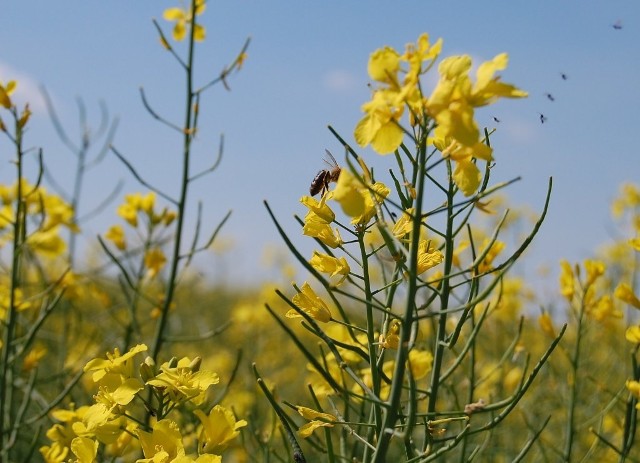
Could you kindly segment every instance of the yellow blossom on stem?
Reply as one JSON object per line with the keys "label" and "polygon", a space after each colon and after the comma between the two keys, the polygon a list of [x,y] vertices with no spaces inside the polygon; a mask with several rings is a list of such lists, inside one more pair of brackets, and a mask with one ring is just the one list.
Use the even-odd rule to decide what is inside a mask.
{"label": "yellow blossom on stem", "polygon": [[350,272],[350,268],[345,258],[343,257],[337,258],[315,251],[314,251],[313,255],[309,262],[318,272],[327,273],[331,277],[338,275],[343,275],[336,284],[337,285],[343,282]]}
{"label": "yellow blossom on stem", "polygon": [[332,210],[326,203],[327,197],[328,199],[328,194],[326,194],[318,201],[312,197],[308,196],[303,196],[299,201],[309,209],[309,213],[312,213],[320,219],[327,223],[332,223],[335,219],[335,214]]}
{"label": "yellow blossom on stem", "polygon": [[605,267],[603,262],[595,260],[587,259],[584,264],[586,272],[587,277],[586,281],[586,285],[589,286],[593,284],[599,277],[603,275],[605,271]]}
{"label": "yellow blossom on stem", "polygon": [[483,251],[480,253],[482,254],[486,251],[486,254],[484,258],[480,263],[477,270],[481,273],[487,272],[493,269],[493,262],[497,256],[506,246],[504,242],[498,241],[494,241],[487,252],[486,249],[489,244],[490,240],[487,239],[483,244]]}
{"label": "yellow blossom on stem", "polygon": [[77,458],[77,463],[93,463],[97,455],[98,445],[98,441],[85,437],[78,437],[72,440],[71,449],[74,454]]}
{"label": "yellow blossom on stem", "polygon": [[376,213],[376,207],[390,192],[389,188],[381,182],[377,182],[366,186],[356,177],[346,169],[342,169],[341,173],[334,191],[332,198],[338,202],[346,215],[352,217],[351,224],[357,225],[366,226]]}
{"label": "yellow blossom on stem", "polygon": [[147,274],[149,278],[153,278],[157,276],[157,275],[164,266],[166,264],[167,260],[162,250],[158,248],[153,248],[148,250],[145,254],[144,259],[145,266],[147,269]]}
{"label": "yellow blossom on stem", "polygon": [[202,14],[205,10],[205,0],[196,0],[195,7],[195,15],[193,13],[190,6],[185,8],[175,7],[166,9],[163,14],[163,18],[166,20],[175,22],[172,34],[175,41],[181,41],[185,38],[188,28],[194,25],[194,39],[197,41],[203,41],[205,38],[205,28],[201,25],[195,23],[195,17]]}
{"label": "yellow blossom on stem", "polygon": [[327,246],[334,249],[342,245],[343,241],[337,228],[332,229],[330,225],[312,212],[309,212],[305,218],[303,229],[303,234],[317,239]]}
{"label": "yellow blossom on stem", "polygon": [[105,238],[112,242],[119,250],[125,250],[127,246],[126,243],[126,238],[123,227],[120,225],[112,225],[109,229],[105,234]]}
{"label": "yellow blossom on stem", "polygon": [[635,398],[637,402],[636,405],[636,409],[640,410],[640,382],[633,380],[627,380],[626,382],[626,386],[629,391]]}
{"label": "yellow blossom on stem", "polygon": [[[300,291],[292,298],[292,302],[312,318],[321,322],[326,323],[331,320],[331,313],[326,304],[314,291],[306,281],[302,286]],[[302,316],[299,313],[292,309],[284,315],[288,318],[298,318]]]}
{"label": "yellow blossom on stem", "polygon": [[418,247],[418,260],[417,271],[418,275],[423,273],[428,270],[443,262],[444,258],[444,254],[440,251],[436,249],[431,248],[431,243],[427,240],[420,240]]}
{"label": "yellow blossom on stem", "polygon": [[625,335],[626,340],[632,343],[636,344],[640,344],[640,325],[633,325],[635,326],[631,326],[626,330]]}
{"label": "yellow blossom on stem", "polygon": [[568,261],[562,260],[560,263],[561,267],[561,271],[559,279],[560,285],[560,291],[562,295],[570,301],[572,300],[575,292],[575,279],[573,271],[571,266]]}
{"label": "yellow blossom on stem", "polygon": [[145,383],[149,385],[160,388],[166,393],[171,401],[175,403],[181,403],[187,401],[191,401],[197,405],[201,404],[205,399],[207,389],[211,386],[219,382],[219,376],[214,372],[207,370],[201,370],[195,371],[192,367],[192,362],[189,358],[185,357],[178,361],[176,366],[174,367],[168,362],[162,365],[161,369],[161,373],[154,378]]}
{"label": "yellow blossom on stem", "polygon": [[431,371],[433,362],[433,355],[428,351],[423,351],[414,349],[409,352],[408,360],[412,374],[415,380],[418,380],[423,378]]}
{"label": "yellow blossom on stem", "polygon": [[590,315],[596,320],[601,322],[613,318],[619,319],[623,316],[622,312],[616,309],[610,296],[609,295],[605,295],[600,298],[597,301],[594,305],[589,311]]}
{"label": "yellow blossom on stem", "polygon": [[297,406],[296,408],[299,414],[306,419],[311,421],[302,426],[298,431],[299,437],[305,438],[309,437],[317,429],[321,427],[333,427],[332,422],[337,420],[337,418],[330,414],[317,411],[307,407]]}
{"label": "yellow blossom on stem", "polygon": [[194,413],[200,420],[202,424],[202,428],[199,438],[199,450],[208,453],[219,453],[226,449],[230,442],[238,436],[240,432],[239,429],[249,424],[244,420],[236,421],[233,412],[217,404],[208,415],[200,410],[195,410]]}
{"label": "yellow blossom on stem", "polygon": [[543,332],[548,336],[554,339],[556,335],[554,325],[553,327],[553,322],[549,313],[547,312],[543,312],[538,319],[538,322]]}
{"label": "yellow blossom on stem", "polygon": [[138,462],[170,462],[181,456],[185,456],[185,452],[181,434],[178,425],[174,421],[167,419],[163,419],[154,424],[151,433],[138,429],[137,433],[144,455],[148,459],[142,460],[138,460]]}
{"label": "yellow blossom on stem", "polygon": [[106,353],[107,359],[97,358],[90,361],[85,365],[84,370],[86,372],[93,371],[92,378],[94,382],[99,382],[107,373],[116,373],[125,378],[130,378],[134,376],[134,368],[132,360],[136,354],[147,350],[147,346],[143,344],[138,344],[122,355],[117,347],[112,353]]}
{"label": "yellow blossom on stem", "polygon": [[394,225],[392,232],[395,237],[399,239],[403,238],[412,231],[413,227],[413,220],[414,208],[410,208],[403,212]]}
{"label": "yellow blossom on stem", "polygon": [[6,109],[10,109],[13,105],[11,100],[10,95],[14,92],[17,85],[16,81],[12,80],[3,85],[0,81],[0,105]]}
{"label": "yellow blossom on stem", "polygon": [[630,286],[626,283],[619,283],[614,292],[614,296],[618,299],[636,308],[640,309],[640,300],[635,294]]}
{"label": "yellow blossom on stem", "polygon": [[399,333],[401,325],[399,319],[393,319],[390,324],[388,329],[386,335],[380,335],[380,344],[383,348],[388,349],[397,349],[399,344]]}

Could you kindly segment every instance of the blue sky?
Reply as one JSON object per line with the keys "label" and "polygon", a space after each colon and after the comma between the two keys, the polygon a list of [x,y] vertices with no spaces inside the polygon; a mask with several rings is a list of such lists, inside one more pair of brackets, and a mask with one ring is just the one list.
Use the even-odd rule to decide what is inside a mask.
{"label": "blue sky", "polygon": [[[401,49],[423,32],[444,39],[443,56],[467,52],[477,62],[507,51],[511,59],[503,79],[531,92],[527,100],[501,102],[478,113],[479,122],[495,128],[494,116],[501,121],[493,138],[497,181],[521,175],[523,179],[508,191],[513,202],[530,204],[536,211],[542,206],[548,177],[553,175],[555,187],[548,219],[529,258],[532,267],[546,262],[555,267],[559,256],[581,260],[610,237],[609,204],[623,181],[640,181],[640,162],[634,139],[639,127],[640,3],[636,0],[580,1],[576,0],[502,1],[312,1],[210,0],[203,21],[209,37],[197,50],[197,76],[203,84],[236,55],[246,37],[253,38],[244,70],[230,78],[231,92],[217,86],[202,99],[201,130],[194,154],[196,166],[206,167],[213,159],[221,132],[225,134],[225,155],[220,170],[196,184],[191,198],[204,200],[206,225],[212,228],[229,208],[234,211],[222,234],[227,239],[233,237],[234,249],[222,257],[208,256],[199,263],[208,272],[243,284],[264,276],[260,256],[265,245],[281,243],[261,203],[266,198],[293,236],[298,232],[291,216],[305,213],[298,201],[320,168],[325,147],[340,154],[339,146],[326,127],[329,123],[351,142],[353,129],[361,116],[360,107],[368,98],[366,66],[369,53],[385,44]],[[34,113],[27,144],[43,148],[46,163],[59,183],[68,185],[73,158],[58,139],[43,106],[38,86],[45,85],[73,139],[78,139],[76,97],[84,99],[92,126],[99,123],[99,100],[120,120],[114,144],[153,184],[177,191],[181,140],[147,115],[139,99],[139,86],[143,86],[151,103],[159,112],[180,123],[182,119],[182,74],[169,54],[160,47],[150,18],[156,17],[169,30],[161,15],[175,1],[15,0],[4,2],[0,19],[0,80],[19,79],[19,100],[30,100]],[[97,170],[89,171],[80,214],[96,206],[119,180],[126,181],[122,193],[141,189],[118,160],[110,154]],[[115,221],[115,203],[84,227],[91,238]],[[0,140],[0,181],[11,181],[6,142]],[[383,169],[391,161],[362,150],[368,162]],[[543,113],[548,120],[541,125],[538,114]],[[611,27],[620,20],[621,30]]]}

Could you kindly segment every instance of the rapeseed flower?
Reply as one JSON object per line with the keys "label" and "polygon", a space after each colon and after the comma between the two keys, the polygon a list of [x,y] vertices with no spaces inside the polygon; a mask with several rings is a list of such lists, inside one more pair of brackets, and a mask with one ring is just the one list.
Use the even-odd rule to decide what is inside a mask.
{"label": "rapeseed flower", "polygon": [[[172,33],[174,40],[179,41],[184,40],[188,28],[193,26],[194,28],[193,34],[196,41],[204,41],[206,33],[204,26],[195,23],[195,17],[204,13],[206,7],[205,0],[196,0],[195,5],[195,15],[190,6],[188,7],[174,7],[166,9],[163,14],[163,18],[168,21],[173,21],[175,24]],[[190,0],[188,4],[192,4]]]}
{"label": "rapeseed flower", "polygon": [[337,258],[315,251],[314,251],[313,255],[309,262],[311,266],[319,272],[329,274],[330,277],[341,275],[341,277],[337,283],[335,283],[336,286],[342,283],[349,274],[350,272],[350,268],[345,258],[343,257]]}
{"label": "rapeseed flower", "polygon": [[238,436],[240,432],[239,429],[249,424],[244,420],[236,421],[233,412],[219,405],[215,405],[208,415],[200,410],[195,410],[194,413],[200,420],[202,424],[202,428],[199,435],[199,442],[200,450],[207,453],[219,453],[226,449],[230,442]]}
{"label": "rapeseed flower", "polygon": [[[305,282],[298,293],[292,298],[292,302],[312,318],[321,322],[326,323],[331,320],[331,313],[326,304],[314,291],[307,282]],[[302,316],[299,313],[292,309],[284,315],[288,318],[298,318]]]}

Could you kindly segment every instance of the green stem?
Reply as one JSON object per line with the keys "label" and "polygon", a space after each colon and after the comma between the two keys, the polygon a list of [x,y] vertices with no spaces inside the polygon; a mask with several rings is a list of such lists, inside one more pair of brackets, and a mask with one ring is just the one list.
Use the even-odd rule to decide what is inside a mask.
{"label": "green stem", "polygon": [[[193,135],[193,129],[192,125],[194,116],[193,109],[193,104],[195,96],[193,89],[193,66],[195,46],[195,16],[194,12],[190,30],[188,57],[186,64],[186,103],[183,142],[183,162],[180,198],[178,202],[178,211],[176,227],[176,234],[170,268],[167,288],[163,305],[156,327],[151,354],[152,358],[156,361],[164,340],[164,336],[169,311],[174,295],[179,267],[180,254],[190,174],[190,147]],[[191,11],[195,12],[196,0],[191,0]]]}
{"label": "green stem", "polygon": [[26,228],[25,205],[23,199],[23,172],[22,129],[19,125],[17,113],[13,109],[13,115],[16,122],[16,136],[15,140],[17,177],[16,196],[16,212],[13,227],[12,260],[10,298],[4,326],[2,350],[2,362],[0,372],[0,447],[5,450],[0,456],[0,462],[9,461],[10,457],[7,446],[10,437],[8,431],[13,424],[13,400],[11,400],[13,393],[13,363],[10,359],[16,329],[17,305],[16,295],[20,285],[20,278],[22,263],[23,247],[26,236]]}
{"label": "green stem", "polygon": [[451,162],[447,161],[448,176],[450,180],[447,195],[447,219],[445,237],[445,242],[444,277],[440,294],[440,313],[437,332],[434,357],[431,380],[428,407],[428,413],[434,416],[440,381],[440,374],[443,363],[444,351],[446,345],[445,341],[448,304],[449,304],[450,282],[448,275],[450,275],[453,263],[453,254],[454,246],[453,239],[454,235],[453,212],[453,201],[455,185],[452,178],[451,166]]}
{"label": "green stem", "polygon": [[413,217],[413,231],[411,236],[409,272],[406,307],[402,319],[402,324],[400,332],[400,337],[389,396],[388,405],[385,409],[384,420],[373,460],[374,463],[381,463],[386,461],[386,457],[400,408],[401,395],[404,384],[405,369],[409,351],[409,344],[415,312],[415,303],[418,286],[418,277],[417,273],[418,263],[418,250],[420,239],[422,212],[422,204],[424,195],[426,166],[426,132],[418,147],[418,162],[416,167],[418,171],[417,182],[417,192]]}
{"label": "green stem", "polygon": [[575,415],[577,403],[578,390],[577,379],[577,375],[579,366],[580,352],[582,336],[582,325],[585,309],[585,299],[588,287],[584,291],[580,305],[577,322],[576,338],[573,353],[571,357],[571,372],[569,394],[568,415],[566,425],[565,447],[563,454],[563,461],[570,462],[573,443],[575,432]]}

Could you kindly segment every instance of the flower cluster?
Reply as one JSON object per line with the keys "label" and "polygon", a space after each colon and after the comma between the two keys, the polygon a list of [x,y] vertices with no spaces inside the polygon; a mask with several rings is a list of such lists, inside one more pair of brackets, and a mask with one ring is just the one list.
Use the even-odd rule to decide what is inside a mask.
{"label": "flower cluster", "polygon": [[[211,406],[209,413],[197,408],[193,413],[200,422],[200,427],[183,435],[178,422],[170,416],[172,412],[186,405],[201,407],[206,405],[206,394],[209,388],[219,382],[218,375],[208,370],[200,369],[201,360],[185,358],[172,360],[157,368],[149,357],[137,368],[134,363],[134,357],[147,350],[147,345],[139,344],[122,355],[117,348],[105,358],[95,358],[85,365],[84,371],[91,374],[91,379],[97,388],[93,405],[53,411],[51,416],[58,421],[46,432],[51,444],[39,449],[46,462],[65,462],[72,454],[81,462],[95,461],[102,443],[104,455],[114,458],[133,454],[141,449],[145,458],[136,460],[140,462],[171,461],[192,462],[221,462],[220,454],[239,433],[239,429],[248,424],[243,420],[237,421],[232,412],[219,405]],[[140,404],[153,411],[156,418],[149,427],[133,417],[140,410]],[[195,439],[198,443],[194,454],[188,454],[184,442]],[[145,390],[149,391],[151,402],[145,398]]]}

